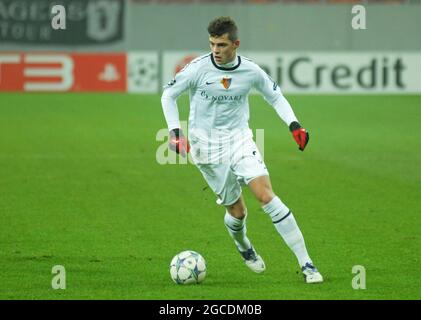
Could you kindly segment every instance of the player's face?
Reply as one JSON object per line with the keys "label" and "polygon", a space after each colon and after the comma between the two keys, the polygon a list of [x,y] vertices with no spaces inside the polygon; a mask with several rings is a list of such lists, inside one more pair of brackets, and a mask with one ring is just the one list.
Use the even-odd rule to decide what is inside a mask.
{"label": "player's face", "polygon": [[236,50],[239,46],[240,40],[232,41],[228,38],[228,32],[219,37],[215,37],[211,36],[209,37],[210,45],[211,50],[216,63],[219,64],[225,64],[233,60],[236,54]]}

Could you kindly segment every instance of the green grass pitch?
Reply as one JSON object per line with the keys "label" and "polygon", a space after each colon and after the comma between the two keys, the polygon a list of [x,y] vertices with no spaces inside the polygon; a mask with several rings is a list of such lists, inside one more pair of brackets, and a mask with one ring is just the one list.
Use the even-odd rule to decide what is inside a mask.
{"label": "green grass pitch", "polygon": [[[292,210],[304,235],[309,252],[326,281],[319,285],[306,285],[299,272],[296,260],[248,190],[244,191],[248,209],[248,235],[265,261],[268,269],[261,275],[253,274],[242,262],[223,224],[224,209],[215,203],[215,197],[194,165],[159,165],[155,158],[157,148],[164,142],[156,141],[157,130],[166,127],[158,95],[94,94],[0,94],[0,299],[419,299],[421,295],[420,264],[421,232],[421,96],[288,96],[298,117],[310,133],[310,142],[305,152],[300,153],[287,128],[260,96],[251,96],[251,128],[265,130],[265,159],[275,191]],[[173,283],[169,275],[169,263],[175,254],[186,249],[198,250],[207,260],[208,275],[202,285],[182,286]],[[64,265],[66,272],[66,290],[53,290],[51,286],[53,265]],[[366,290],[353,290],[352,284],[354,265],[363,265],[366,271]],[[186,120],[188,111],[187,96],[179,100],[181,118]]]}

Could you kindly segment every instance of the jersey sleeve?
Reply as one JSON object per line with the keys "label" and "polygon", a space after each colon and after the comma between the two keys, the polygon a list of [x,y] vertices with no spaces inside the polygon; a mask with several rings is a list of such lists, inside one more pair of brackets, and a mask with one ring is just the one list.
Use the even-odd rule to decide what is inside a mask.
{"label": "jersey sleeve", "polygon": [[290,123],[294,121],[298,121],[293,111],[291,106],[287,100],[282,93],[281,89],[275,81],[262,69],[258,66],[256,66],[257,75],[254,86],[263,96],[266,101],[273,106],[277,113],[284,122],[289,126]]}
{"label": "jersey sleeve", "polygon": [[167,124],[169,130],[180,128],[179,114],[176,100],[183,92],[195,85],[195,74],[196,76],[195,67],[191,64],[187,64],[182,70],[178,72],[174,78],[165,86],[164,85],[164,90],[161,98],[161,102],[164,114]]}

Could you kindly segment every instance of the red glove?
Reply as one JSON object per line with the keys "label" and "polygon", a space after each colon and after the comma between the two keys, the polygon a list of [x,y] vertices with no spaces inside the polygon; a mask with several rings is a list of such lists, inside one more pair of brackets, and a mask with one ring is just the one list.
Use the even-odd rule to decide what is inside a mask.
{"label": "red glove", "polygon": [[304,127],[303,129],[299,123],[294,121],[290,124],[289,128],[293,136],[299,147],[299,150],[304,151],[305,148],[309,140],[309,134]]}
{"label": "red glove", "polygon": [[177,128],[170,131],[170,135],[169,144],[170,149],[183,156],[184,157],[185,157],[187,152],[188,154],[190,150],[190,146],[188,142],[187,138],[184,137],[182,130]]}

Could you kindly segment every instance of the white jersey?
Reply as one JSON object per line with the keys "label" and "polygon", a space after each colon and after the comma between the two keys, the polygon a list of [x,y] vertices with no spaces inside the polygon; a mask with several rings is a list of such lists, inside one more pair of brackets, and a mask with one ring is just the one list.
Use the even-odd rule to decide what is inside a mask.
{"label": "white jersey", "polygon": [[249,108],[248,97],[250,90],[254,88],[261,92],[267,102],[272,105],[287,125],[297,120],[288,102],[283,95],[278,85],[256,64],[249,59],[238,55],[231,66],[227,68],[216,64],[211,53],[197,58],[183,68],[164,89],[161,101],[169,130],[180,128],[179,117],[176,100],[181,93],[188,90],[190,103],[189,126],[189,134],[200,131],[201,139],[211,139],[212,129],[229,134],[237,130],[247,130],[251,132],[249,128]]}

